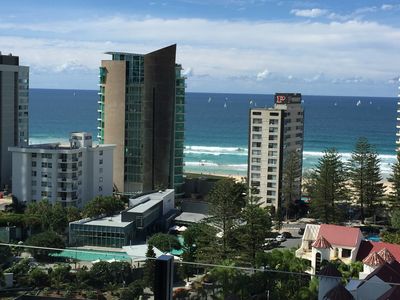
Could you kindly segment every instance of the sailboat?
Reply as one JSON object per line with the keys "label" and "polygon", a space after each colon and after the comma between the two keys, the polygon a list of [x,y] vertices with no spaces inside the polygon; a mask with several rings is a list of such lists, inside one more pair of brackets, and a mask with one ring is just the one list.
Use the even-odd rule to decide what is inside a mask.
{"label": "sailboat", "polygon": [[212,99],[210,96],[208,99],[208,103],[211,103]]}
{"label": "sailboat", "polygon": [[253,103],[252,99],[251,101],[250,99],[249,104],[252,105]]}
{"label": "sailboat", "polygon": [[227,104],[225,100],[224,107],[225,108],[227,108]]}
{"label": "sailboat", "polygon": [[358,100],[357,104],[355,105],[357,106],[361,105],[361,100]]}

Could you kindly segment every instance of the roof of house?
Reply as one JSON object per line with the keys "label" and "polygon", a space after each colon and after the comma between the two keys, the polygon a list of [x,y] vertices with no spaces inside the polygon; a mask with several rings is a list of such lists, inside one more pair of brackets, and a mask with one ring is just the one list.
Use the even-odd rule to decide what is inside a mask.
{"label": "roof of house", "polygon": [[331,245],[335,245],[349,247],[356,247],[359,239],[362,235],[362,234],[359,228],[357,228],[342,226],[326,224],[322,224],[319,229],[318,236],[323,236]]}
{"label": "roof of house", "polygon": [[366,257],[372,252],[378,252],[385,248],[390,251],[390,252],[394,257],[397,261],[400,261],[400,245],[381,242],[363,241],[362,241],[360,245],[359,251],[358,251],[356,260],[361,261]]}
{"label": "roof of house", "polygon": [[396,261],[396,259],[387,248],[383,248],[383,249],[378,252],[378,253],[387,263],[391,263],[395,261]]}
{"label": "roof of house", "polygon": [[377,300],[396,300],[400,299],[400,286],[396,285],[394,286],[378,298]]}
{"label": "roof of house", "polygon": [[384,264],[380,266],[368,275],[365,279],[360,285],[361,286],[362,285],[373,277],[376,276],[382,280],[383,281],[389,284],[392,283],[400,283],[400,274],[392,267],[388,263],[384,263]]}
{"label": "roof of house", "polygon": [[376,252],[372,252],[362,261],[365,265],[372,266],[379,266],[385,264],[385,260]]}
{"label": "roof of house", "polygon": [[321,235],[313,242],[312,247],[319,249],[323,249],[332,248],[331,244]]}
{"label": "roof of house", "polygon": [[350,292],[341,284],[340,283],[335,287],[331,289],[331,290],[327,292],[323,298],[325,300],[353,300],[354,298]]}

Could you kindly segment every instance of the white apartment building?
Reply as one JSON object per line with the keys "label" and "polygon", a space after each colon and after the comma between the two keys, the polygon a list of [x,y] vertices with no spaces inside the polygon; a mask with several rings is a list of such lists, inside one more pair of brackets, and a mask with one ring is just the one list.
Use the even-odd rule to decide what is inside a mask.
{"label": "white apartment building", "polygon": [[258,193],[252,195],[260,197],[261,206],[274,206],[276,210],[282,205],[284,188],[283,174],[287,157],[293,152],[297,154],[298,164],[299,168],[296,172],[295,186],[294,188],[295,192],[291,201],[301,198],[301,182],[302,164],[304,111],[301,105],[301,94],[277,93],[274,98],[274,107],[270,108],[254,108],[250,109],[249,123],[248,170],[248,180],[250,185],[258,190]]}
{"label": "white apartment building", "polygon": [[27,203],[47,199],[52,203],[60,202],[64,206],[76,206],[80,208],[93,198],[99,195],[108,196],[113,194],[113,151],[116,145],[92,145],[92,134],[84,132],[71,133],[69,145],[61,145],[60,143],[32,145],[24,147],[8,147],[12,155],[12,194],[20,201]]}

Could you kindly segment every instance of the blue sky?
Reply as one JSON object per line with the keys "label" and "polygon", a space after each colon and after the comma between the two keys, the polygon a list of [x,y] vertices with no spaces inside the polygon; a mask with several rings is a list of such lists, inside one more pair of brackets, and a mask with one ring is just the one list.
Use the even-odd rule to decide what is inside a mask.
{"label": "blue sky", "polygon": [[31,88],[97,89],[98,69],[101,59],[107,59],[106,51],[121,51],[146,53],[175,42],[178,46],[177,60],[183,65],[187,79],[188,91],[210,92],[257,93],[273,93],[278,91],[299,92],[317,95],[354,95],[397,96],[398,77],[400,73],[400,1],[374,1],[370,0],[332,1],[224,0],[209,0],[93,1],[40,1],[4,1],[0,17],[0,51],[19,55],[22,63],[31,67]]}

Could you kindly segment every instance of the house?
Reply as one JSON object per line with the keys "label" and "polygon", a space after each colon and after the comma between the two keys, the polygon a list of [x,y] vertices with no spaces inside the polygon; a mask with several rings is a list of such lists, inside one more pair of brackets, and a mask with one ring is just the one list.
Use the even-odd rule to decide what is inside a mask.
{"label": "house", "polygon": [[323,260],[329,261],[339,259],[345,263],[350,263],[356,261],[358,251],[363,238],[363,236],[359,228],[355,228],[335,225],[325,224],[318,225],[314,224],[307,224],[302,239],[301,247],[296,252],[296,256],[310,261],[311,268],[307,271],[311,274],[316,274],[320,269],[320,265]]}

